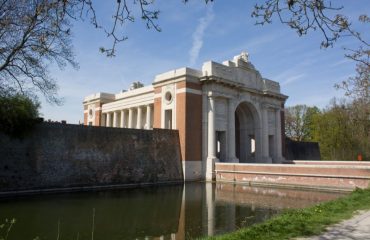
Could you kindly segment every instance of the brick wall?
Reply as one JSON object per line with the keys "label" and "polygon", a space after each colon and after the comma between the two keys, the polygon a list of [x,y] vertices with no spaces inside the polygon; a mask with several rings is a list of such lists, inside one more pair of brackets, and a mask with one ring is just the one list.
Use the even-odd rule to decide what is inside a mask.
{"label": "brick wall", "polygon": [[243,164],[221,163],[216,163],[215,172],[216,170],[216,181],[227,181],[245,183],[253,185],[260,185],[283,186],[291,187],[312,188],[350,190],[357,187],[362,188],[366,188],[370,186],[370,166],[348,165],[339,165],[329,164],[325,165],[307,164],[300,164],[296,165],[292,164]]}
{"label": "brick wall", "polygon": [[179,182],[183,181],[178,131],[161,129],[147,130],[95,127],[42,123],[37,126],[32,133],[23,139],[11,139],[4,135],[0,135],[0,191],[9,191],[18,190],[96,186],[118,184],[134,184],[168,182]]}

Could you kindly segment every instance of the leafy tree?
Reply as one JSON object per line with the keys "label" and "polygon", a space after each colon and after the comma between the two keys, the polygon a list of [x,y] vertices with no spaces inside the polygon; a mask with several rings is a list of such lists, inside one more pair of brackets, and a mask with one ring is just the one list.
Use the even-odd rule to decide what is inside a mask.
{"label": "leafy tree", "polygon": [[313,120],[314,116],[320,112],[317,107],[309,107],[305,105],[297,105],[295,106],[289,107],[285,109],[285,126],[286,130],[285,131],[287,136],[294,140],[299,141],[309,141],[314,140],[312,136],[314,127]]}
{"label": "leafy tree", "polygon": [[319,142],[321,154],[323,159],[332,160],[355,160],[358,154],[363,155],[363,160],[370,160],[370,119],[366,119],[364,114],[363,105],[360,105],[356,102],[347,103],[344,99],[341,100],[333,99],[328,107],[319,113],[314,115],[312,119],[312,124],[313,128],[312,135],[312,140]]}
{"label": "leafy tree", "polygon": [[23,95],[10,95],[0,94],[0,132],[1,132],[14,137],[21,137],[25,134],[30,130],[31,130],[37,121],[39,114],[38,110],[40,105],[35,101]]}
{"label": "leafy tree", "polygon": [[353,149],[351,145],[350,136],[349,137],[350,132],[348,128],[347,122],[349,121],[348,116],[345,112],[343,108],[335,105],[330,108],[326,109],[317,122],[317,128],[316,137],[320,144],[320,147],[323,159],[336,159],[338,160],[347,158],[346,154],[349,149]]}
{"label": "leafy tree", "polygon": [[368,110],[364,109],[368,106],[366,103],[359,101],[348,102],[344,99],[339,100],[334,98],[326,108],[321,111],[316,107],[308,107],[305,105],[296,105],[285,109],[285,119],[286,135],[292,139],[298,141],[310,141],[319,142],[321,154],[323,159],[332,160],[355,160],[358,154],[362,155],[364,160],[370,160],[370,120],[367,114]]}
{"label": "leafy tree", "polygon": [[[345,52],[345,57],[356,62],[356,75],[347,79],[342,82],[335,85],[336,89],[345,89],[345,95],[353,101],[347,104],[343,99],[339,104],[335,98],[325,110],[312,115],[309,125],[305,120],[307,112],[304,107],[298,106],[288,109],[288,116],[287,120],[292,122],[287,124],[287,134],[298,140],[308,138],[314,141],[319,141],[322,155],[324,159],[355,159],[358,153],[363,154],[365,159],[370,159],[370,98],[369,94],[370,60],[370,45],[369,40],[364,38],[364,35],[354,29],[353,24],[349,21],[348,17],[342,14],[343,6],[336,6],[329,0],[289,0],[285,1],[273,0],[266,0],[262,3],[257,3],[252,14],[257,20],[257,24],[270,24],[274,18],[296,31],[299,36],[305,35],[312,31],[320,31],[324,39],[321,43],[321,47],[325,48],[334,46],[337,40],[344,37],[351,37],[357,40],[358,46],[356,49],[344,48]],[[358,16],[359,23],[366,24],[370,24],[370,17],[365,14]]]}

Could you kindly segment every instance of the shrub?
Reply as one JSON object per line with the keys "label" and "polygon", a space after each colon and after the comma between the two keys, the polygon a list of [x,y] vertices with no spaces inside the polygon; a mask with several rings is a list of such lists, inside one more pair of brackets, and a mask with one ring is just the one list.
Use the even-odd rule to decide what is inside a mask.
{"label": "shrub", "polygon": [[40,104],[34,100],[32,100],[28,97],[23,95],[0,95],[0,132],[1,132],[13,137],[22,137],[33,128],[39,116],[38,110],[40,106]]}

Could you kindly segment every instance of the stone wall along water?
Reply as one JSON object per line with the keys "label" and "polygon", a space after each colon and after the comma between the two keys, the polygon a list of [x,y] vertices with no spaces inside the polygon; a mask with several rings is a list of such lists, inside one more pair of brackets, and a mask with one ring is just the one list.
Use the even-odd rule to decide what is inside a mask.
{"label": "stone wall along water", "polygon": [[0,135],[0,192],[28,190],[71,188],[81,188],[112,185],[182,182],[183,176],[179,143],[178,131],[161,129],[147,130],[112,128],[47,123],[43,123],[36,126],[34,130],[23,139],[14,139],[4,135]]}

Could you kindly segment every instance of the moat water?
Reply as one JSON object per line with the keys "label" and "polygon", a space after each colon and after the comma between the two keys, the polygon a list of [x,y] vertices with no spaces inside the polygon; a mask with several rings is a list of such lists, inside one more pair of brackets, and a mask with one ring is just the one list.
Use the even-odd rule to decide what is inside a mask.
{"label": "moat water", "polygon": [[338,193],[250,187],[244,185],[200,183],[190,183],[183,185],[176,185],[79,193],[44,195],[0,200],[0,224],[7,218],[15,218],[16,222],[9,233],[8,240],[31,240],[37,237],[44,240],[92,239],[96,240],[149,239],[168,239],[172,240],[191,239],[203,236],[216,235],[233,231],[239,228],[262,222],[288,208],[299,208],[334,199],[343,195]]}

